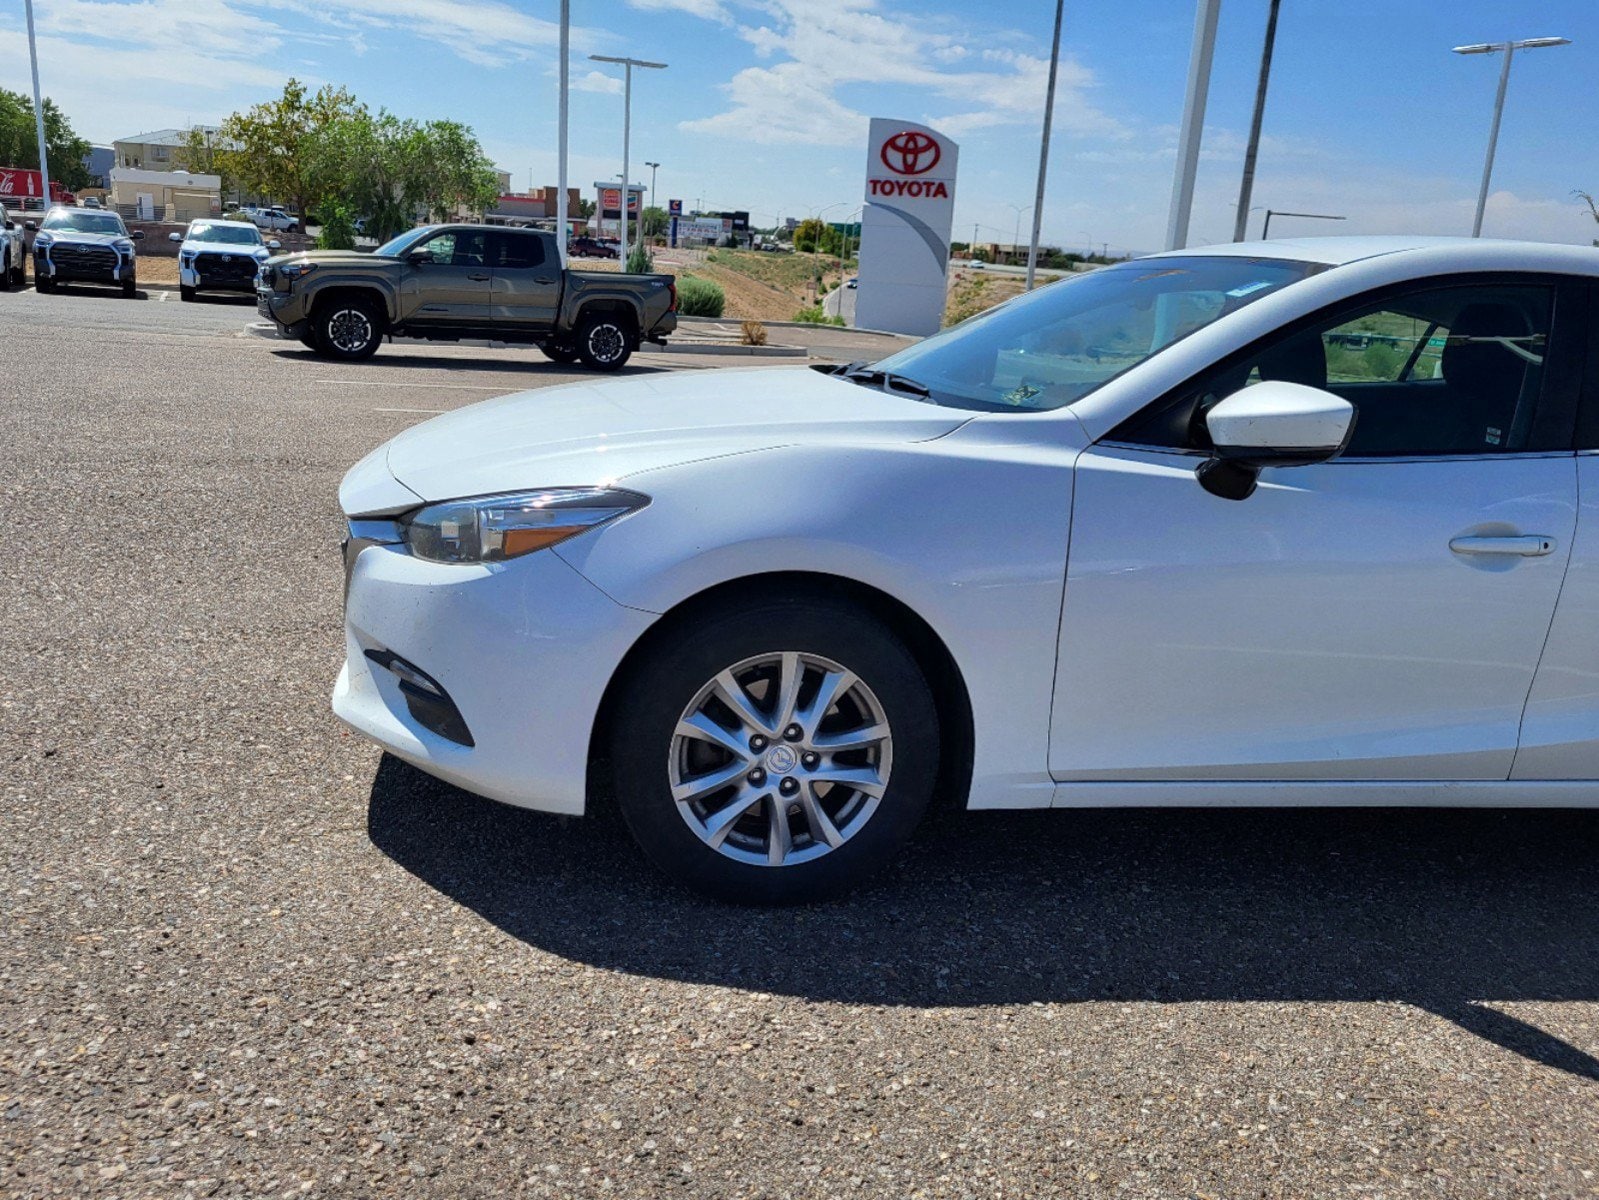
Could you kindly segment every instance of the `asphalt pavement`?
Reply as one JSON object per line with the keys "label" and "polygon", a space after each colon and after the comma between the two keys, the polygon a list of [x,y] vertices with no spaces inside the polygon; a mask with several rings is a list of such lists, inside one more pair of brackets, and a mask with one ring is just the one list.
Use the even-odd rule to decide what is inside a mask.
{"label": "asphalt pavement", "polygon": [[[1599,1194],[1599,815],[1584,812],[1174,811],[940,815],[887,876],[848,900],[794,912],[732,910],[686,895],[654,875],[613,818],[570,820],[509,809],[436,783],[341,730],[327,704],[341,655],[336,484],[348,464],[434,410],[583,377],[526,351],[395,346],[354,367],[246,334],[249,305],[122,299],[83,292],[0,295],[0,479],[8,569],[0,576],[0,889],[0,1194],[9,1197],[1005,1196],[1206,1197],[1575,1197]],[[688,355],[639,356],[634,376],[696,365]]]}

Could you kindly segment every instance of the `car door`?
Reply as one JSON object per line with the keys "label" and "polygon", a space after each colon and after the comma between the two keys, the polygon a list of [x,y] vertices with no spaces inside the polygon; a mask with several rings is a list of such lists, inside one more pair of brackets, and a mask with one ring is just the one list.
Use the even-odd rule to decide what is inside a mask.
{"label": "car door", "polygon": [[559,261],[549,254],[554,245],[543,235],[530,231],[499,230],[488,234],[488,257],[492,272],[491,312],[495,324],[530,333],[549,330],[554,326],[561,299],[561,271]]}
{"label": "car door", "polygon": [[[1573,325],[1551,282],[1499,277],[1390,290],[1284,331],[1213,367],[1119,428],[1078,460],[1051,743],[1051,772],[1061,781],[1506,779],[1512,767],[1520,721],[1571,552],[1577,483],[1571,439],[1576,383],[1567,336]],[[1209,455],[1202,414],[1217,399],[1260,379],[1283,379],[1332,391],[1353,403],[1358,415],[1347,451],[1329,463],[1264,471],[1257,491],[1242,502],[1218,498],[1196,484],[1194,468]]]}
{"label": "car door", "polygon": [[403,286],[416,290],[407,324],[418,328],[459,329],[487,326],[490,309],[492,272],[487,259],[487,230],[446,229],[418,244],[409,255],[411,264]]}

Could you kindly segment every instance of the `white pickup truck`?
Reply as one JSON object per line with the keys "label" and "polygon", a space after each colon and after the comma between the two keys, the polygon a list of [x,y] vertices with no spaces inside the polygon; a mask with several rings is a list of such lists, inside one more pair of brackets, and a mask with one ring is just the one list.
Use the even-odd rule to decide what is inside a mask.
{"label": "white pickup truck", "polygon": [[299,228],[298,218],[279,207],[268,207],[254,210],[248,214],[259,229],[283,232],[293,232]]}
{"label": "white pickup truck", "polygon": [[9,208],[0,211],[0,291],[21,286],[25,283],[27,253],[24,230]]}

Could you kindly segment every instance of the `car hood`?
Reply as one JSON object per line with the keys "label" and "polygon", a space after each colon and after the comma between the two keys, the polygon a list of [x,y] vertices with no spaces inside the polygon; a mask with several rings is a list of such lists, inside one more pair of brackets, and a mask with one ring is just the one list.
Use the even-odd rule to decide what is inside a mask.
{"label": "car hood", "polygon": [[278,263],[290,261],[311,261],[321,265],[346,266],[363,268],[369,270],[401,266],[401,260],[362,252],[337,250],[315,250],[285,253],[274,256],[271,262]]}
{"label": "car hood", "polygon": [[189,239],[182,242],[180,251],[230,254],[240,257],[260,257],[267,249],[263,246]]}
{"label": "car hood", "polygon": [[745,369],[673,373],[536,390],[481,403],[436,418],[403,433],[388,444],[387,465],[394,479],[426,501],[548,486],[589,486],[625,480],[652,470],[698,460],[798,444],[836,443],[842,445],[930,440],[953,431],[974,415],[860,386],[810,370]]}
{"label": "car hood", "polygon": [[56,242],[67,242],[98,245],[108,245],[118,241],[130,240],[128,235],[119,233],[105,234],[71,230],[42,230]]}

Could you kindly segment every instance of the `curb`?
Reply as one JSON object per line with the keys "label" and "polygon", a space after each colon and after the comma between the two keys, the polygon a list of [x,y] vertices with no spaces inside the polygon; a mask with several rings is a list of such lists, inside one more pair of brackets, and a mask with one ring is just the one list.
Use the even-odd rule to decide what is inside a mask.
{"label": "curb", "polygon": [[[669,353],[758,357],[807,357],[808,351],[800,346],[748,346],[740,344],[729,344],[694,342],[669,342],[663,346],[650,344],[640,347],[638,353],[645,354]],[[441,343],[432,339],[400,337],[386,339],[392,344],[415,345],[450,345],[474,348],[505,349],[536,349],[529,343],[512,343],[479,339],[466,339]],[[292,340],[281,338],[275,325],[264,322],[251,322],[245,326],[245,333],[269,340]]]}

